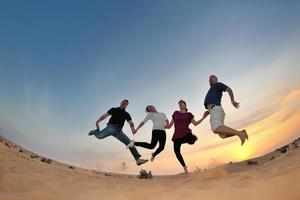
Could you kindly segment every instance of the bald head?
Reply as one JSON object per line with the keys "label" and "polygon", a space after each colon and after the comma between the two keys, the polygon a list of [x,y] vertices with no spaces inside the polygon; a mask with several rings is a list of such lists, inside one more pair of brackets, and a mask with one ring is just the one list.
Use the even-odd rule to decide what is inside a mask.
{"label": "bald head", "polygon": [[218,79],[216,75],[210,75],[209,80],[209,84],[212,85],[218,82]]}

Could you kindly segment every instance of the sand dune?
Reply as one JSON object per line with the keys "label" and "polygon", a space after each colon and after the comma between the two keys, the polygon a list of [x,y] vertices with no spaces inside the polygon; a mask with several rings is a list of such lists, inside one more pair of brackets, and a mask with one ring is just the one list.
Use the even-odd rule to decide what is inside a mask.
{"label": "sand dune", "polygon": [[97,199],[121,200],[126,199],[136,200],[159,199],[171,199],[175,200],[184,199],[206,199],[204,200],[239,199],[245,200],[252,199],[278,199],[283,200],[291,199],[296,200],[300,199],[300,152],[298,147],[300,143],[299,139],[275,151],[261,157],[238,163],[231,163],[208,170],[204,171],[195,172],[187,176],[181,174],[173,176],[156,176],[152,179],[142,180],[133,175],[124,175],[101,172],[83,169],[54,161],[26,150],[0,136],[0,200],[11,200],[18,199],[27,200],[44,199],[42,200],[53,199],[92,200]]}

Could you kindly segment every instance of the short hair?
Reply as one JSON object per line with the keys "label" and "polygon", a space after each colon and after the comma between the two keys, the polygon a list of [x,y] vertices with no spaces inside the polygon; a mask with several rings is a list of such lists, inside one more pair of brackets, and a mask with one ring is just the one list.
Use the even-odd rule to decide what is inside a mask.
{"label": "short hair", "polygon": [[213,77],[217,79],[218,81],[218,77],[216,75],[212,74],[212,76],[211,74],[209,78]]}
{"label": "short hair", "polygon": [[130,102],[126,99],[122,100],[125,101],[128,103]]}

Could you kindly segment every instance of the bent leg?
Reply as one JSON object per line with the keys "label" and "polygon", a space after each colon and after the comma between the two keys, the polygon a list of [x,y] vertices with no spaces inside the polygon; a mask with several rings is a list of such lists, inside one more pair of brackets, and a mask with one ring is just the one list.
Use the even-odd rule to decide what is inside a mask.
{"label": "bent leg", "polygon": [[159,143],[159,147],[157,149],[153,154],[152,156],[154,157],[158,155],[159,153],[163,151],[165,146],[166,140],[166,134],[167,133],[163,132],[159,134],[159,138],[158,139]]}
{"label": "bent leg", "polygon": [[103,139],[107,137],[112,135],[114,131],[112,127],[108,126],[105,127],[105,128],[100,131],[99,129],[96,129],[94,134],[96,138],[101,139]]}
{"label": "bent leg", "polygon": [[244,143],[246,138],[248,138],[246,131],[239,131],[229,127],[225,125],[224,124],[225,117],[225,113],[222,107],[223,106],[214,106],[210,111],[211,115],[210,116],[210,122],[213,132],[219,134],[220,137],[224,139],[230,137],[234,136],[238,136],[240,139],[243,146]]}
{"label": "bent leg", "polygon": [[235,136],[235,135],[239,136],[241,134],[240,131],[234,129],[224,125],[220,126],[214,130],[215,133],[222,134],[226,137],[224,138]]}
{"label": "bent leg", "polygon": [[157,144],[157,143],[159,139],[157,138],[159,138],[157,134],[155,134],[152,130],[152,134],[151,143],[141,142],[135,142],[134,145],[137,146],[149,149],[154,149]]}
{"label": "bent leg", "polygon": [[240,139],[242,143],[243,146],[244,143],[246,138],[247,140],[248,138],[248,136],[246,131],[245,130],[239,131],[236,130],[224,125],[220,126],[213,131],[218,134],[219,134],[221,138],[226,138],[234,136],[238,136]]}
{"label": "bent leg", "polygon": [[[131,141],[125,134],[122,130],[120,130],[114,134],[113,135],[113,136],[127,146]],[[135,159],[136,160],[138,160],[141,156],[138,152],[136,148],[134,147],[130,147],[129,149],[131,153]]]}

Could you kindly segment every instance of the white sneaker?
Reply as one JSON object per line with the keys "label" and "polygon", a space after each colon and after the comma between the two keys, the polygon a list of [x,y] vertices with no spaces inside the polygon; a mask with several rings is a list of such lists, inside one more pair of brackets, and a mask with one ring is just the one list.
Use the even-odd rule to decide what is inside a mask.
{"label": "white sneaker", "polygon": [[134,140],[130,140],[132,141],[126,146],[127,150],[129,148],[135,147],[134,146],[135,141]]}
{"label": "white sneaker", "polygon": [[137,165],[139,166],[149,161],[146,159],[138,159],[136,162]]}

